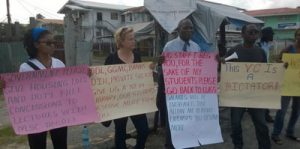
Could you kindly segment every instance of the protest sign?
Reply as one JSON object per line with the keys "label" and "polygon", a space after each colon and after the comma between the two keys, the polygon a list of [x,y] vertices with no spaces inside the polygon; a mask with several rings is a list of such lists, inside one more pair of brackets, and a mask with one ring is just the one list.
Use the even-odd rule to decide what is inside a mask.
{"label": "protest sign", "polygon": [[129,64],[111,65],[91,67],[92,71],[92,75],[91,80],[92,80],[93,90],[95,97],[97,109],[101,121],[105,121],[119,118],[134,115],[152,112],[157,111],[156,104],[156,91],[154,87],[154,84],[152,71],[149,66],[151,63],[139,63]]}
{"label": "protest sign", "polygon": [[258,108],[262,108],[279,109],[280,108],[282,81],[283,80],[284,68],[282,63],[247,63],[241,62],[237,63],[227,62],[226,64],[222,64],[221,71],[220,94],[220,106],[231,107],[239,107]]}
{"label": "protest sign", "polygon": [[283,96],[300,96],[300,54],[283,54],[283,61],[288,63],[288,67],[286,71],[285,70],[284,79],[282,93]]}
{"label": "protest sign", "polygon": [[165,61],[163,64],[163,69],[165,86],[167,105],[169,122],[173,145],[177,148],[185,148],[221,142],[223,141],[220,130],[218,109],[217,88],[217,63],[215,59],[215,54],[195,52],[164,52]]}
{"label": "protest sign", "polygon": [[88,67],[84,66],[74,67],[50,69],[18,73],[4,74],[0,76],[5,80],[6,86],[4,90],[5,101],[8,108],[8,111],[11,122],[16,134],[29,134],[41,132],[56,128],[93,122],[98,120],[96,109],[91,87],[91,83],[87,75]]}

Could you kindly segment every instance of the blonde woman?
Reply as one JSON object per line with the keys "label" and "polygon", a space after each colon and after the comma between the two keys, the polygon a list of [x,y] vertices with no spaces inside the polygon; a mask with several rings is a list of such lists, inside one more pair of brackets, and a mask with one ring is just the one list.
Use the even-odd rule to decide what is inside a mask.
{"label": "blonde woman", "polygon": [[[115,40],[117,48],[116,52],[109,55],[105,61],[105,65],[124,64],[128,64],[137,63],[141,62],[141,58],[139,54],[135,52],[134,53],[135,45],[135,41],[134,32],[132,28],[128,27],[121,27],[116,31],[115,36]],[[130,117],[137,131],[137,139],[135,149],[141,149],[145,148],[145,143],[148,136],[149,131],[147,119],[146,114],[140,114],[142,115],[138,115],[130,116]],[[126,142],[125,144],[126,136],[126,128],[128,117],[125,117],[117,119],[114,120],[115,126],[115,147],[118,149],[126,149]]]}

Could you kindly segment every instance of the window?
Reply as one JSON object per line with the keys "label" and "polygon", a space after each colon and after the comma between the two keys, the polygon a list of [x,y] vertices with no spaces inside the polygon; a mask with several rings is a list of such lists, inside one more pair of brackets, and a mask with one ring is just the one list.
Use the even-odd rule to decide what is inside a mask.
{"label": "window", "polygon": [[114,12],[111,12],[111,20],[118,20],[118,13]]}
{"label": "window", "polygon": [[125,15],[121,15],[121,22],[125,22]]}
{"label": "window", "polygon": [[129,15],[128,13],[129,21],[133,21],[132,14],[130,13]]}
{"label": "window", "polygon": [[101,36],[101,32],[99,31],[97,31],[96,34],[96,36]]}
{"label": "window", "polygon": [[99,12],[97,14],[97,21],[102,21],[102,14],[103,13]]}
{"label": "window", "polygon": [[291,20],[291,16],[285,15],[281,16],[278,17],[280,21],[282,21]]}

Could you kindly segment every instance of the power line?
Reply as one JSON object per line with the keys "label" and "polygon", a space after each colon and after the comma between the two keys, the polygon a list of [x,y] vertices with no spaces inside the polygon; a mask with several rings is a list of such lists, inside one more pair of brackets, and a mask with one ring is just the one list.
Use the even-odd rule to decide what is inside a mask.
{"label": "power line", "polygon": [[34,16],[36,14],[33,13],[24,6],[26,5],[24,5],[18,0],[16,1],[28,12],[30,12],[28,13]]}
{"label": "power line", "polygon": [[34,7],[34,8],[44,12],[53,17],[54,16],[56,18],[60,18],[60,16],[51,12],[44,9],[40,8],[40,6],[37,6],[28,1],[23,0],[24,4],[25,2],[26,4],[32,6],[30,7]]}
{"label": "power line", "polygon": [[0,22],[3,23],[7,20],[7,17],[6,17]]}
{"label": "power line", "polygon": [[4,16],[3,18],[2,16],[0,20],[2,20],[6,18],[8,16]]}

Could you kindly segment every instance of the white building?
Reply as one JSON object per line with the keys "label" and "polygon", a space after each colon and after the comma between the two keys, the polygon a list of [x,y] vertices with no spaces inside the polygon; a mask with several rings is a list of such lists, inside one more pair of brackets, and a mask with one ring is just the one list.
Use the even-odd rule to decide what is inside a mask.
{"label": "white building", "polygon": [[[123,24],[121,15],[125,9],[130,8],[130,6],[116,5],[102,3],[86,1],[73,0],[69,0],[58,12],[66,15],[64,19],[66,24],[65,28],[71,27],[72,24],[80,28],[81,32],[80,36],[82,40],[96,42],[98,37],[112,36],[113,32],[119,27]],[[65,32],[65,36],[69,33]]]}
{"label": "white building", "polygon": [[[147,55],[151,55],[154,47],[153,45],[154,41],[154,25],[153,18],[147,10],[143,6],[139,7],[134,7],[119,5],[108,4],[95,2],[84,1],[74,0],[69,0],[58,12],[65,14],[64,20],[65,24],[64,27],[65,33],[64,31],[66,45],[66,49],[77,48],[72,46],[76,45],[76,41],[84,41],[93,43],[93,49],[97,49],[104,52],[104,53],[111,52],[115,50],[113,35],[117,28],[127,25],[132,26],[136,34],[137,44],[137,49],[140,50]],[[75,41],[69,41],[67,40],[74,39],[75,37]]]}

